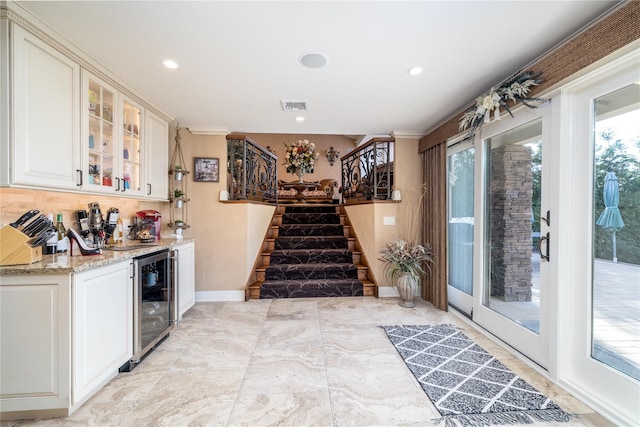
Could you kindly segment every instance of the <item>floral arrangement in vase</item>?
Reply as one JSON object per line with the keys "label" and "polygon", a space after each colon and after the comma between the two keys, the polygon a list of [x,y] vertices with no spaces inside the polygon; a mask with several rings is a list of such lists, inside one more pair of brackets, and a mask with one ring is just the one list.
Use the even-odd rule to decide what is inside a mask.
{"label": "floral arrangement in vase", "polygon": [[315,152],[315,144],[312,143],[305,139],[297,141],[290,145],[285,142],[285,156],[283,165],[286,166],[287,173],[296,173],[300,176],[304,174],[313,172],[315,163],[319,156],[319,154]]}

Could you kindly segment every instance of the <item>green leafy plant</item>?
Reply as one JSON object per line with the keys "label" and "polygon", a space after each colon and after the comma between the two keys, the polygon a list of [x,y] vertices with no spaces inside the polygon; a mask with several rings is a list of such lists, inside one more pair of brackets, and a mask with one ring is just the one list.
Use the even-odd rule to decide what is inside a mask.
{"label": "green leafy plant", "polygon": [[175,191],[174,189],[174,197],[177,198],[183,197],[186,194],[177,188]]}
{"label": "green leafy plant", "polygon": [[379,260],[383,262],[384,273],[389,280],[394,281],[401,273],[407,273],[417,279],[426,276],[430,269],[430,263],[433,263],[431,246],[427,244],[422,245],[418,244],[410,243],[403,239],[398,238],[393,241],[386,244],[379,252]]}

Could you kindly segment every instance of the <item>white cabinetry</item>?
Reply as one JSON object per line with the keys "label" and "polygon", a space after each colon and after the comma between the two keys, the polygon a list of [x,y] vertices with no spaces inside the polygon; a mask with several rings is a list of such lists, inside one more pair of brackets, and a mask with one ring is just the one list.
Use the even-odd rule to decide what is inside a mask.
{"label": "white cabinetry", "polygon": [[131,276],[131,259],[78,273],[59,275],[35,274],[1,275],[0,286],[0,410],[2,420],[66,416],[70,414],[118,373],[118,368],[131,358],[133,350],[133,280]]}
{"label": "white cabinetry", "polygon": [[176,264],[176,278],[178,311],[177,309],[178,320],[180,320],[185,312],[189,310],[195,303],[195,246],[193,242],[189,242],[175,247]]}
{"label": "white cabinetry", "polygon": [[13,133],[10,143],[9,167],[10,171],[9,184],[65,189],[76,189],[78,184],[78,174],[80,167],[80,140],[79,107],[80,69],[79,65],[16,24],[12,24],[12,54],[11,58],[12,84],[11,103],[13,114],[11,125]]}
{"label": "white cabinetry", "polygon": [[73,311],[75,324],[73,350],[74,357],[73,406],[81,403],[100,387],[118,373],[119,367],[132,357],[133,349],[133,285],[131,261],[127,261],[75,274],[74,285]]}
{"label": "white cabinetry", "polygon": [[52,189],[135,197],[143,199],[168,200],[168,116],[145,101],[124,86],[75,48],[50,36],[38,37],[11,20],[0,20],[0,152],[0,185],[39,189]]}
{"label": "white cabinetry", "polygon": [[120,191],[116,184],[121,184],[121,163],[116,155],[122,152],[121,140],[114,130],[114,125],[120,117],[117,107],[117,98],[115,90],[104,82],[83,70],[83,86],[85,90],[83,98],[83,129],[82,133],[84,142],[82,150],[83,156],[83,175],[82,184],[84,189],[94,192],[109,192]]}
{"label": "white cabinetry", "polygon": [[168,166],[169,128],[167,122],[151,112],[147,109],[145,118],[146,126],[145,149],[146,155],[144,167],[144,174],[146,181],[145,195],[149,198],[164,200],[166,201],[168,197],[168,181],[167,170]]}
{"label": "white cabinetry", "polygon": [[[68,274],[59,276],[45,276],[35,275],[3,276],[0,285],[0,367],[0,410],[3,414],[18,411],[67,408],[69,404],[71,375],[70,368],[70,333],[71,325],[70,302],[70,279]],[[50,416],[59,416],[66,415],[66,410],[48,412]]]}

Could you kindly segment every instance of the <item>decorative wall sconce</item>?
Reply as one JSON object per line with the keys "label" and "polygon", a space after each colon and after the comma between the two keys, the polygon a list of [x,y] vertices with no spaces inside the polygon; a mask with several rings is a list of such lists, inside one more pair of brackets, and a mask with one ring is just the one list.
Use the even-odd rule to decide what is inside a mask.
{"label": "decorative wall sconce", "polygon": [[340,153],[337,149],[336,151],[332,145],[326,152],[326,156],[331,166],[334,164],[340,155]]}

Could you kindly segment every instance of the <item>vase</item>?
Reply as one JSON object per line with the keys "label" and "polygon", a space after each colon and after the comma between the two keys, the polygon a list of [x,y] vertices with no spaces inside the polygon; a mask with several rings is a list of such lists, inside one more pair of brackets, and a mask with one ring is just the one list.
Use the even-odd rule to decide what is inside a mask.
{"label": "vase", "polygon": [[305,182],[303,180],[303,177],[305,173],[303,170],[298,168],[298,169],[295,170],[296,175],[299,177],[299,182],[301,183]]}
{"label": "vase", "polygon": [[403,273],[397,277],[396,286],[400,299],[399,305],[403,307],[410,308],[415,307],[415,303],[413,301],[418,289],[418,283],[416,277],[408,273]]}

